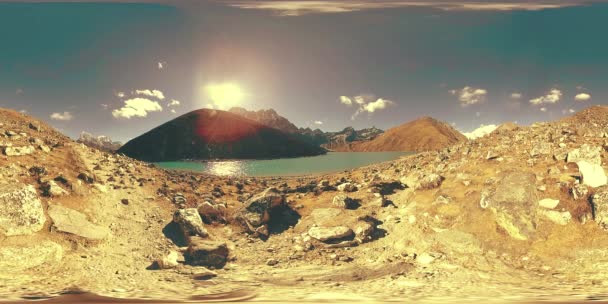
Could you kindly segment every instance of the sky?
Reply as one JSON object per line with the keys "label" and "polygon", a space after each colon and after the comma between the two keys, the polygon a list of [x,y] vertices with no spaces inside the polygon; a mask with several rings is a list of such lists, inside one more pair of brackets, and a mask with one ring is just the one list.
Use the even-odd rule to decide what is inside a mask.
{"label": "sky", "polygon": [[525,124],[556,119],[595,104],[608,104],[608,42],[605,32],[608,27],[608,3],[581,1],[489,1],[482,2],[444,1],[153,1],[133,0],[128,3],[117,1],[84,2],[0,3],[0,107],[11,108],[44,119],[69,136],[76,137],[83,131],[125,142],[163,123],[195,109],[240,106],[252,110],[272,108],[298,126],[336,131],[348,126],[389,128],[422,116],[431,116],[454,125],[459,130],[468,132],[480,126],[512,121]]}

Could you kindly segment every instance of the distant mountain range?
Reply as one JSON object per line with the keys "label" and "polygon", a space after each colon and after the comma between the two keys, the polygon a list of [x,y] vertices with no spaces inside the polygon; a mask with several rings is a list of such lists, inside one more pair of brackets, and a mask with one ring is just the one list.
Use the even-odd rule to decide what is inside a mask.
{"label": "distant mountain range", "polygon": [[230,112],[258,122],[290,134],[292,134],[303,140],[315,145],[321,146],[329,150],[336,151],[348,151],[351,144],[355,142],[372,140],[384,131],[374,127],[360,130],[356,130],[352,127],[348,127],[341,131],[335,132],[324,132],[319,129],[303,128],[298,128],[286,118],[279,115],[275,110],[271,109],[255,111],[249,111],[243,108],[238,107],[234,107],[229,110]]}
{"label": "distant mountain range", "polygon": [[117,150],[122,146],[121,142],[114,141],[106,136],[95,136],[87,132],[82,132],[77,140],[77,142],[81,143],[93,148],[108,152],[113,152]]}
{"label": "distant mountain range", "polygon": [[117,151],[136,159],[153,162],[192,159],[255,159],[311,156],[326,153],[325,149],[302,140],[297,137],[274,128],[233,113],[219,110],[203,109],[188,113],[170,121],[128,142]]}

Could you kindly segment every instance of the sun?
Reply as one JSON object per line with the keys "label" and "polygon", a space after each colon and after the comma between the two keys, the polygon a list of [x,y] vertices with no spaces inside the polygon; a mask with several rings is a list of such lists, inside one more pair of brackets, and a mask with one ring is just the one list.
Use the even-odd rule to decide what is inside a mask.
{"label": "sun", "polygon": [[222,110],[226,110],[232,107],[240,105],[245,95],[243,91],[237,84],[233,83],[209,83],[205,88],[207,95],[212,102],[215,107]]}

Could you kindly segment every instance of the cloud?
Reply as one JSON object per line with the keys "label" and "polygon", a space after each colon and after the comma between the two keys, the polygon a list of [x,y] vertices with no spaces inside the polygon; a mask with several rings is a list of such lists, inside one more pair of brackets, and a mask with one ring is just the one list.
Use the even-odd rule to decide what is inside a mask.
{"label": "cloud", "polygon": [[546,112],[547,110],[547,108],[545,107],[541,107],[540,110],[542,112]]}
{"label": "cloud", "polygon": [[511,93],[510,98],[513,99],[520,99],[522,98],[522,94],[521,93],[513,92],[515,93]]}
{"label": "cloud", "polygon": [[386,99],[381,98],[377,98],[371,94],[364,95],[359,95],[352,97],[344,96],[340,96],[341,103],[350,106],[354,103],[358,105],[358,108],[351,118],[353,120],[360,114],[366,112],[371,114],[379,110],[385,109],[389,106],[396,105],[393,101]]}
{"label": "cloud", "polygon": [[560,90],[554,88],[549,91],[546,95],[538,97],[538,98],[531,99],[529,102],[534,105],[550,104],[554,104],[558,102],[561,99],[562,93]]}
{"label": "cloud", "polygon": [[56,112],[51,114],[50,117],[51,119],[61,121],[69,121],[73,119],[73,116],[71,112],[65,111],[62,113]]}
{"label": "cloud", "polygon": [[115,95],[119,98],[123,98],[127,95],[123,92],[117,92]]}
{"label": "cloud", "polygon": [[574,101],[580,101],[582,102],[587,101],[591,99],[591,95],[586,93],[580,93],[576,95],[574,99],[576,100]]}
{"label": "cloud", "polygon": [[143,98],[134,98],[124,101],[125,104],[122,108],[113,110],[112,115],[116,118],[122,118],[129,119],[133,117],[147,117],[148,112],[153,112],[162,111],[161,105],[157,102],[149,99]]}
{"label": "cloud", "polygon": [[162,91],[158,90],[152,90],[146,89],[144,90],[136,90],[132,93],[135,95],[143,95],[156,98],[160,100],[166,99]]}
{"label": "cloud", "polygon": [[173,99],[172,98],[171,102],[168,103],[168,106],[171,107],[179,106],[181,103],[180,101]]}
{"label": "cloud", "polygon": [[479,88],[474,88],[466,85],[463,89],[459,90],[450,90],[449,92],[453,95],[457,95],[462,107],[465,107],[476,104],[484,103],[487,95],[487,90]]}
{"label": "cloud", "polygon": [[487,135],[494,131],[498,126],[494,124],[486,125],[481,124],[480,127],[470,132],[466,132],[462,134],[469,139],[474,139],[482,137]]}
{"label": "cloud", "polygon": [[340,102],[343,104],[348,105],[352,105],[352,99],[347,96],[340,96]]}
{"label": "cloud", "polygon": [[561,111],[563,115],[565,115],[569,113],[572,114],[576,112],[575,110],[570,108],[571,109],[564,109]]}
{"label": "cloud", "polygon": [[316,120],[318,121],[314,121],[314,124],[318,125],[322,125],[323,123],[324,122],[320,121]]}
{"label": "cloud", "polygon": [[172,114],[176,114],[176,110],[175,109],[171,109],[170,111]]}
{"label": "cloud", "polygon": [[109,105],[107,104],[101,104],[100,106],[105,110],[107,110],[109,107]]}
{"label": "cloud", "polygon": [[500,11],[523,10],[538,10],[579,5],[584,4],[580,1],[546,0],[526,1],[522,0],[484,1],[422,0],[380,1],[347,0],[321,1],[273,1],[233,0],[231,1],[226,1],[227,5],[244,9],[254,9],[271,11],[281,16],[299,16],[307,14],[313,14],[344,13],[375,9],[380,9],[406,7],[429,7],[445,11],[460,10],[477,10]]}
{"label": "cloud", "polygon": [[166,62],[157,62],[157,68],[160,70],[164,69],[164,68],[166,64]]}

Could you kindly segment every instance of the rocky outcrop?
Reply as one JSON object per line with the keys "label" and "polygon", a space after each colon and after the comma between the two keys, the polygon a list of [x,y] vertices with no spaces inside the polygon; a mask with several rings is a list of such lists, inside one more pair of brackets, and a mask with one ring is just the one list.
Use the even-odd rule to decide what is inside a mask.
{"label": "rocky outcrop", "polygon": [[268,236],[269,232],[268,227],[268,223],[270,220],[270,213],[271,209],[278,207],[285,203],[285,199],[283,194],[275,188],[267,188],[265,191],[254,196],[246,202],[245,207],[240,210],[237,214],[236,219],[251,233],[264,237]]}
{"label": "rocky outcrop", "polygon": [[602,186],[608,184],[608,177],[605,172],[601,165],[592,163],[583,160],[579,160],[577,164],[582,180],[583,184],[594,188]]}
{"label": "rocky outcrop", "polygon": [[604,187],[597,189],[596,193],[591,197],[591,205],[595,222],[604,230],[608,230],[608,186],[604,186]]}
{"label": "rocky outcrop", "polygon": [[350,228],[343,226],[335,226],[333,227],[313,227],[309,229],[308,234],[313,238],[320,241],[325,242],[338,240],[346,238],[353,236],[353,232]]}
{"label": "rocky outcrop", "polygon": [[30,185],[0,185],[0,232],[7,236],[26,235],[34,233],[41,230],[46,222],[46,218],[44,212],[41,202],[34,187]]}
{"label": "rocky outcrop", "polygon": [[229,250],[225,242],[209,240],[195,237],[191,240],[185,255],[186,263],[191,265],[218,268],[222,268],[227,262],[229,254]]}
{"label": "rocky outcrop", "polygon": [[201,216],[196,208],[189,208],[185,209],[180,209],[174,212],[173,221],[178,224],[186,239],[189,239],[193,236],[198,236],[203,238],[208,236],[208,233],[203,224]]}
{"label": "rocky outcrop", "polygon": [[77,142],[84,144],[87,146],[103,151],[108,152],[113,152],[117,150],[122,146],[121,142],[114,141],[110,138],[106,136],[100,135],[102,136],[95,136],[87,132],[82,132],[77,140]]}
{"label": "rocky outcrop", "polygon": [[528,240],[534,236],[536,228],[536,213],[538,201],[536,194],[536,188],[535,184],[536,178],[534,174],[521,172],[512,172],[506,174],[498,183],[497,187],[491,187],[486,189],[482,192],[480,204],[482,208],[490,209],[494,214],[496,222],[502,228],[513,238],[519,240]]}

